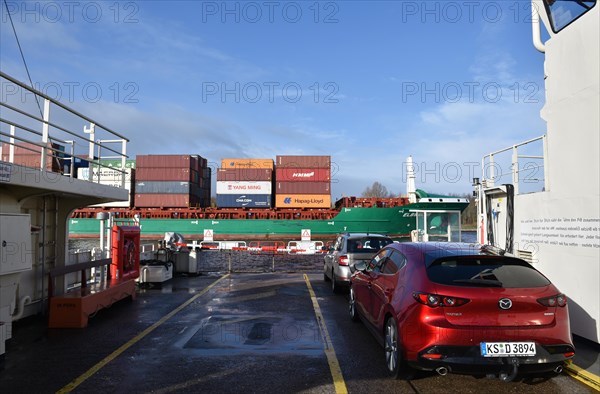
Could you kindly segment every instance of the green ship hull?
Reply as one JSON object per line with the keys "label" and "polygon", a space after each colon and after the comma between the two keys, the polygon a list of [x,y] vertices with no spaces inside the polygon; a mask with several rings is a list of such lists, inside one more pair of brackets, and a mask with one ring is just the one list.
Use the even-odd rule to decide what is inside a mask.
{"label": "green ship hull", "polygon": [[[338,214],[330,220],[278,220],[256,219],[142,219],[140,222],[142,237],[147,238],[162,238],[165,232],[176,232],[191,240],[203,238],[204,230],[212,230],[214,240],[237,240],[268,239],[279,240],[299,239],[303,230],[310,230],[313,239],[329,239],[341,232],[363,232],[387,234],[393,237],[407,237],[416,227],[417,211],[429,211],[462,212],[469,203],[463,202],[452,202],[424,203],[420,202],[399,207],[387,208],[378,207],[366,208],[342,208]],[[98,237],[100,230],[100,221],[95,219],[69,219],[69,237],[74,238],[85,238]]]}

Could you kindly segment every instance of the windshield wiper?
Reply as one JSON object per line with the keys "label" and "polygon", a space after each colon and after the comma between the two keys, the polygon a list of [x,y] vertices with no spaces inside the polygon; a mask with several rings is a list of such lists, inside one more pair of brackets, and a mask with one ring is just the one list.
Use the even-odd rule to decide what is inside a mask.
{"label": "windshield wiper", "polygon": [[473,279],[459,279],[453,280],[453,284],[454,283],[475,284],[480,285],[492,287],[503,287],[502,281],[485,279],[475,278],[471,278]]}

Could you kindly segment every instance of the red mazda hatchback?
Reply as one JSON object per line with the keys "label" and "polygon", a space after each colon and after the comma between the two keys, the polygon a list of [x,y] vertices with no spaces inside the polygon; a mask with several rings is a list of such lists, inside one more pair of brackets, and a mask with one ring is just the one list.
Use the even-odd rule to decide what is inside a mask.
{"label": "red mazda hatchback", "polygon": [[512,380],[518,373],[553,371],[560,374],[564,361],[575,356],[570,332],[567,299],[547,278],[523,260],[495,253],[488,247],[474,244],[438,243],[394,243],[384,248],[368,263],[356,263],[351,281],[349,308],[351,319],[356,320],[360,317],[384,347],[387,370],[395,378],[410,378],[415,369],[437,371],[441,376],[450,372],[495,375],[506,381]]}

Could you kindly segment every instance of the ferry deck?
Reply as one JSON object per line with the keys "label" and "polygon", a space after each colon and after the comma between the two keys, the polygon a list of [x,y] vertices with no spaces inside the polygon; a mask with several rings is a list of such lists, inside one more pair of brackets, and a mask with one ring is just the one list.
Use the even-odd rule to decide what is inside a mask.
{"label": "ferry deck", "polygon": [[[462,393],[469,392],[590,393],[597,392],[600,372],[599,349],[578,340],[574,366],[560,375],[520,376],[510,384],[480,376],[449,374],[441,377],[434,372],[421,372],[412,381],[398,381],[387,378],[383,350],[363,324],[352,322],[347,313],[347,295],[333,294],[316,266],[306,272],[286,272],[290,268],[282,268],[281,272],[249,273],[215,273],[196,276],[177,276],[161,285],[140,289],[136,301],[123,300],[97,313],[90,321],[87,329],[48,329],[46,320],[35,317],[23,320],[15,326],[0,376],[0,386],[4,392],[155,392],[306,392],[314,393],[353,392]],[[576,379],[569,377],[580,368],[586,371]]]}

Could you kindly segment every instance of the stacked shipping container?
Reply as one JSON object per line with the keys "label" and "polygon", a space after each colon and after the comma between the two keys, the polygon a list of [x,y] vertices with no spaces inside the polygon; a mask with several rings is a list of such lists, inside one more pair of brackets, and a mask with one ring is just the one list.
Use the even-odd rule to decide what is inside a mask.
{"label": "stacked shipping container", "polygon": [[135,174],[136,160],[126,160],[125,164],[125,168],[121,170],[122,163],[121,160],[100,160],[100,166],[94,164],[90,164],[89,168],[78,168],[77,173],[77,178],[92,181],[100,184],[118,187],[122,187],[122,180],[123,170],[125,173],[125,187],[129,192],[129,198],[125,201],[119,201],[94,205],[94,207],[130,207],[134,205],[135,187]]}
{"label": "stacked shipping container", "polygon": [[272,208],[272,201],[273,159],[222,159],[221,167],[217,172],[216,193],[217,199],[217,206],[224,208]]}
{"label": "stacked shipping container", "polygon": [[330,156],[276,156],[275,191],[275,208],[330,208],[331,204],[331,160]]}
{"label": "stacked shipping container", "polygon": [[[42,148],[36,144],[24,142],[21,142],[14,145],[14,163],[18,165],[39,169],[41,166],[41,154]],[[62,172],[61,158],[62,154],[56,151],[64,151],[64,147],[57,144],[48,142],[46,146],[51,149],[46,149],[46,162],[44,168],[46,171],[55,172]],[[10,148],[9,144],[1,144],[0,149],[1,153],[0,158],[3,161],[9,162],[10,156]]]}
{"label": "stacked shipping container", "polygon": [[258,159],[236,158],[226,158],[221,160],[221,169],[268,169],[273,170],[274,166],[274,163],[272,159]]}
{"label": "stacked shipping container", "polygon": [[182,208],[205,207],[210,205],[210,196],[211,174],[207,164],[207,160],[197,155],[138,155],[136,159],[137,163],[135,189],[135,206],[142,208]]}

